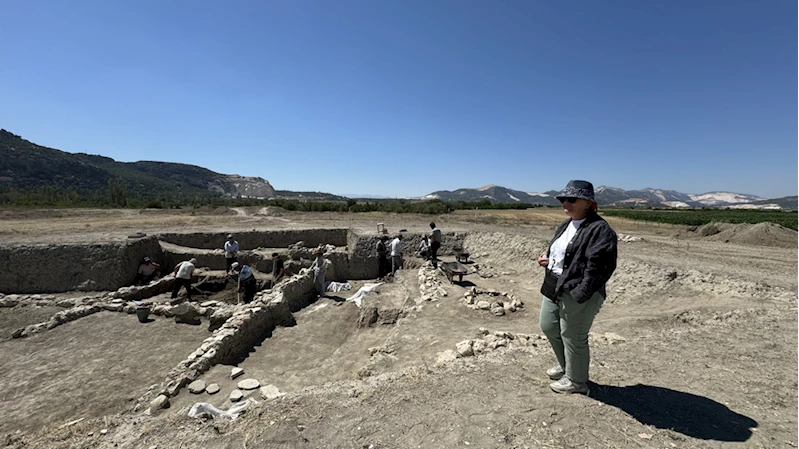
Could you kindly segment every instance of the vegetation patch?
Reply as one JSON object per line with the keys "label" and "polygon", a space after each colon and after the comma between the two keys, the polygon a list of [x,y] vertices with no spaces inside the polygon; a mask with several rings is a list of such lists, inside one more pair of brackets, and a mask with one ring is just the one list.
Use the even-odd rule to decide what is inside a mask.
{"label": "vegetation patch", "polygon": [[797,219],[798,215],[796,211],[758,210],[730,209],[665,210],[610,209],[603,209],[603,215],[652,222],[694,226],[701,226],[713,222],[740,224],[744,223],[753,224],[768,222],[775,223],[797,231]]}

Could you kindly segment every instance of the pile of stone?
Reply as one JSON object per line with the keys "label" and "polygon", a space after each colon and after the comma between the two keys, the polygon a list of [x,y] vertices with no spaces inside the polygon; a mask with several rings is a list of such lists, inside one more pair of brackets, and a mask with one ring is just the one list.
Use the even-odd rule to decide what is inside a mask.
{"label": "pile of stone", "polygon": [[546,337],[541,335],[533,334],[513,333],[505,331],[498,331],[490,332],[488,329],[480,327],[478,331],[479,338],[464,340],[456,344],[456,349],[444,351],[438,355],[437,364],[443,364],[458,358],[477,356],[483,354],[503,348],[509,348],[515,345],[522,347],[546,348],[548,344]]}
{"label": "pile of stone", "polygon": [[476,287],[472,287],[464,293],[464,301],[466,306],[474,310],[488,310],[493,314],[497,316],[501,316],[511,312],[515,312],[524,306],[523,301],[510,292],[499,291],[492,289],[483,289]]}
{"label": "pile of stone", "polygon": [[432,264],[428,261],[421,266],[418,271],[418,278],[420,287],[421,301],[437,301],[442,297],[446,297],[448,294],[442,283],[438,271],[433,268]]}
{"label": "pile of stone", "polygon": [[[313,250],[317,248],[312,248],[306,247],[304,241],[299,241],[294,244],[288,246],[289,254],[289,259],[297,261],[304,259],[311,260],[315,258],[313,255]],[[328,244],[321,247],[324,251],[324,252],[328,254],[334,252],[337,248],[333,245]]]}

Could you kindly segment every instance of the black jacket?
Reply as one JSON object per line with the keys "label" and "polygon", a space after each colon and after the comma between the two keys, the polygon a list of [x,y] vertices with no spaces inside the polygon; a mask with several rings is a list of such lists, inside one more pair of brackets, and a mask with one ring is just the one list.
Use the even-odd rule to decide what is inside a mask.
{"label": "black jacket", "polygon": [[[578,229],[575,235],[567,247],[563,267],[563,272],[558,279],[556,289],[557,295],[567,290],[579,304],[587,301],[597,292],[606,297],[605,285],[617,267],[617,236],[609,224],[594,211],[590,211],[588,216]],[[568,219],[559,226],[547,250],[547,256],[551,246],[565,231],[572,219]]]}

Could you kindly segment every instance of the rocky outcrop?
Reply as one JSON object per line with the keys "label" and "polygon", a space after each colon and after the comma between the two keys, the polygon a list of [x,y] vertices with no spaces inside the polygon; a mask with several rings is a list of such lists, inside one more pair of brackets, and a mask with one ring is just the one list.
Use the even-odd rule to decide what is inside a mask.
{"label": "rocky outcrop", "polygon": [[213,181],[209,182],[208,189],[229,197],[258,198],[267,199],[276,197],[276,191],[268,181],[259,177],[252,177],[236,175],[231,175],[219,174]]}

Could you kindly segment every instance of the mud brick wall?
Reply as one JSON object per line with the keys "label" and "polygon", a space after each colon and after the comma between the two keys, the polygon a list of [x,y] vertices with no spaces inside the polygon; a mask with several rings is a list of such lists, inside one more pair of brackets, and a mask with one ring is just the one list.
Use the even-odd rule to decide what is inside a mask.
{"label": "mud brick wall", "polygon": [[139,265],[144,257],[148,256],[157,262],[163,259],[159,243],[153,236],[119,243],[109,243],[89,245],[41,245],[0,247],[0,293],[46,293],[76,290],[84,291],[113,290],[133,283]]}
{"label": "mud brick wall", "polygon": [[348,240],[347,244],[349,255],[346,265],[339,273],[346,273],[349,279],[376,279],[379,273],[376,251],[376,247],[379,240],[379,235],[375,234],[367,234],[361,235],[351,230],[348,234]]}
{"label": "mud brick wall", "polygon": [[[463,248],[466,233],[462,232],[450,232],[446,233],[442,232],[443,240],[437,256],[454,256],[454,248],[458,247]],[[411,256],[416,254],[419,248],[423,234],[403,234],[403,243],[405,256]]]}
{"label": "mud brick wall", "polygon": [[[347,268],[336,273],[346,274],[349,279],[375,279],[378,275],[378,265],[376,253],[376,248],[380,234],[359,234],[350,230],[348,237],[348,248],[350,255]],[[439,256],[445,255],[450,256],[454,255],[454,248],[463,247],[466,233],[460,232],[442,233],[443,241],[438,253]],[[403,252],[405,257],[414,256],[418,250],[423,233],[403,233]],[[392,234],[386,244],[388,245],[395,235]]]}
{"label": "mud brick wall", "polygon": [[[179,263],[193,258],[197,259],[196,267],[204,267],[213,270],[224,270],[226,267],[226,260],[223,253],[211,253],[206,250],[197,250],[193,248],[171,246],[169,247],[162,247],[165,263],[164,267],[165,273],[169,273],[173,271],[175,266]],[[260,272],[271,273],[273,263],[271,259],[271,254],[252,251],[241,251],[237,259],[238,262],[253,267]]]}
{"label": "mud brick wall", "polygon": [[[346,246],[348,229],[307,229],[303,230],[248,231],[244,232],[233,232],[242,250],[260,248],[285,248],[300,241],[304,241],[307,247],[329,244],[336,246]],[[159,239],[177,245],[201,249],[223,249],[227,233],[165,233],[157,235]]]}

